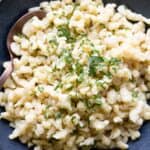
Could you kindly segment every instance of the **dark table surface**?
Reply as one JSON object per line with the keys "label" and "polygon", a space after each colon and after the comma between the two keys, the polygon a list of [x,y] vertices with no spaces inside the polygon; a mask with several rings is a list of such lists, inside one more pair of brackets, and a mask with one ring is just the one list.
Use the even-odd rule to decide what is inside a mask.
{"label": "dark table surface", "polygon": [[[6,45],[6,37],[10,27],[17,19],[18,18],[27,11],[27,9],[33,6],[37,6],[42,0],[3,0],[0,4],[0,73],[2,70],[2,66],[1,66],[3,62],[4,61],[9,59],[7,50]],[[17,140],[11,141],[8,139],[8,135],[12,132],[12,128],[10,128],[7,121],[1,120],[0,123],[0,150],[28,150],[28,148]],[[114,2],[118,4],[125,4],[130,8],[135,11],[141,13],[145,16],[150,17],[150,0],[103,0],[106,2]],[[141,136],[140,140],[137,140],[133,142],[129,142],[130,146],[129,150],[150,150],[150,123],[145,123],[141,129]],[[0,111],[3,111],[2,107],[1,109],[0,107]]]}

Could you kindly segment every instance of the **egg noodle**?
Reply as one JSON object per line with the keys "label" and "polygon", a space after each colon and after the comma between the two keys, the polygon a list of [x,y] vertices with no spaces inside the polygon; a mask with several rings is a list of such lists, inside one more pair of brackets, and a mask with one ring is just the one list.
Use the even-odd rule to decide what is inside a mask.
{"label": "egg noodle", "polygon": [[[75,3],[69,0],[60,1],[42,2],[39,7],[31,8],[29,11],[39,10],[40,9],[47,12],[46,16],[41,20],[35,17],[29,20],[23,27],[22,32],[14,36],[14,41],[11,45],[12,50],[18,57],[14,59],[14,70],[11,76],[3,86],[4,90],[0,94],[0,105],[5,108],[5,112],[1,112],[1,118],[10,121],[10,126],[14,128],[13,133],[8,137],[11,139],[19,138],[22,143],[26,143],[29,147],[34,146],[34,150],[74,150],[83,149],[90,150],[91,148],[104,149],[110,149],[115,148],[124,149],[128,149],[128,139],[134,140],[140,137],[139,130],[145,120],[150,120],[150,107],[147,102],[150,97],[150,30],[146,25],[150,24],[150,20],[139,14],[134,13],[122,5],[118,7],[114,4],[106,4],[105,6],[101,0],[77,0]],[[10,62],[5,62],[4,67],[6,68]]]}

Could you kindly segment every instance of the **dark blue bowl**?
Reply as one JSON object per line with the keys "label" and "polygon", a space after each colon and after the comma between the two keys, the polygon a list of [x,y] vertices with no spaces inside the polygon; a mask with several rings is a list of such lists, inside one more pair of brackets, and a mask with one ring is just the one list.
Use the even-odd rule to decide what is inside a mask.
{"label": "dark blue bowl", "polygon": [[[3,0],[0,4],[0,73],[2,70],[2,62],[9,59],[7,50],[6,45],[6,37],[10,27],[18,18],[26,12],[27,12],[28,8],[38,5],[42,0]],[[12,132],[12,128],[10,128],[7,121],[1,120],[0,123],[0,150],[28,150],[28,148],[17,140],[12,141],[8,139],[8,135]],[[126,5],[133,10],[142,14],[147,17],[150,17],[150,1],[148,0],[104,0],[105,3],[110,2],[114,2],[118,4],[124,4]],[[129,142],[130,148],[128,149],[133,150],[150,150],[150,123],[145,123],[141,129],[141,137],[140,139],[133,142]],[[3,111],[2,107],[0,110]]]}

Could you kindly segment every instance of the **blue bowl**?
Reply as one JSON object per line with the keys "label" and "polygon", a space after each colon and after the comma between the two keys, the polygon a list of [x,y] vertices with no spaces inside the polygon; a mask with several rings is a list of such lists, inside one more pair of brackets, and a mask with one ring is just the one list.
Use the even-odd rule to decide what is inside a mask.
{"label": "blue bowl", "polygon": [[[28,8],[35,6],[36,6],[41,2],[44,0],[3,0],[0,4],[0,72],[2,72],[3,68],[2,69],[2,64],[5,60],[9,60],[9,57],[6,46],[6,40],[7,34],[10,28],[15,21],[26,12],[27,12]],[[18,140],[14,140],[12,141],[8,139],[8,135],[12,132],[12,128],[10,128],[8,122],[1,119],[0,124],[0,150],[29,150],[26,145],[21,144]],[[124,4],[134,11],[142,14],[147,17],[150,17],[150,1],[148,0],[104,0],[105,3],[112,2],[114,2],[119,5],[120,4]],[[150,123],[146,122],[141,129],[141,137],[140,139],[135,141],[129,142],[130,147],[129,150],[150,150]],[[3,111],[2,107],[1,109],[0,107],[0,111]]]}

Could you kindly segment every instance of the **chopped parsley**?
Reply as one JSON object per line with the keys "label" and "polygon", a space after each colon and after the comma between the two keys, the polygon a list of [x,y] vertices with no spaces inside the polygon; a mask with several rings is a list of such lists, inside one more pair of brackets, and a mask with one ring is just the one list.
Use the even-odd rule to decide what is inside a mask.
{"label": "chopped parsley", "polygon": [[87,100],[86,99],[85,104],[87,107],[87,108],[91,109],[93,107],[93,103],[89,100]]}
{"label": "chopped parsley", "polygon": [[77,117],[76,116],[72,116],[71,121],[74,125],[77,125]]}
{"label": "chopped parsley", "polygon": [[67,64],[71,64],[73,60],[71,53],[70,54],[69,50],[64,50],[63,52],[63,56],[62,56],[64,60]]}
{"label": "chopped parsley", "polygon": [[106,75],[110,80],[112,77],[112,75],[109,71],[105,73],[105,77]]}
{"label": "chopped parsley", "polygon": [[97,73],[98,67],[100,70],[102,66],[106,64],[104,64],[105,62],[105,61],[104,57],[98,56],[91,56],[89,59],[89,75],[91,76],[95,76]]}
{"label": "chopped parsley", "polygon": [[99,106],[103,105],[102,104],[101,97],[99,96],[100,97],[96,96],[96,98],[94,100],[94,104],[98,105]]}
{"label": "chopped parsley", "polygon": [[49,108],[51,107],[50,103],[49,105],[47,105],[45,109],[44,114],[45,119],[48,119],[50,115]]}
{"label": "chopped parsley", "polygon": [[71,85],[67,85],[69,86],[65,89],[68,91],[72,90],[73,89],[73,85],[69,84]]}
{"label": "chopped parsley", "polygon": [[79,63],[78,62],[73,65],[72,66],[73,71],[77,74],[80,75],[83,71],[83,66]]}
{"label": "chopped parsley", "polygon": [[49,39],[49,44],[53,47],[51,48],[56,48],[58,45],[58,43],[56,39],[51,39],[50,41]]}
{"label": "chopped parsley", "polygon": [[18,36],[20,38],[26,38],[26,36],[20,33],[17,33],[16,36]]}
{"label": "chopped parsley", "polygon": [[60,81],[55,87],[54,90],[58,90],[56,89],[63,87],[63,85]]}
{"label": "chopped parsley", "polygon": [[62,25],[64,26],[59,26],[58,29],[58,36],[61,37],[66,37],[67,42],[75,42],[75,38],[72,36],[68,25]]}
{"label": "chopped parsley", "polygon": [[100,73],[103,75],[105,75],[111,78],[112,76],[110,72],[109,71],[108,67],[111,67],[116,73],[117,67],[120,63],[120,62],[121,61],[116,58],[112,58],[108,59],[104,57],[100,56],[91,56],[89,59],[89,75],[91,76],[95,76]]}
{"label": "chopped parsley", "polygon": [[88,105],[90,105],[90,107],[88,108],[95,106],[93,105],[98,105],[98,106],[102,105],[102,103],[101,96],[99,95],[96,95],[92,96],[92,98],[88,101]]}
{"label": "chopped parsley", "polygon": [[121,61],[119,59],[112,57],[111,59],[110,57],[109,64],[109,65],[114,66],[114,65],[117,66],[119,65]]}
{"label": "chopped parsley", "polygon": [[79,74],[77,81],[80,83],[84,80],[84,73],[83,72]]}
{"label": "chopped parsley", "polygon": [[139,97],[138,96],[138,91],[134,91],[133,89],[132,93],[132,97],[135,98]]}
{"label": "chopped parsley", "polygon": [[105,81],[101,80],[97,80],[96,83],[97,86],[103,89],[105,89],[105,87],[107,83]]}
{"label": "chopped parsley", "polygon": [[68,41],[68,39],[71,35],[70,36],[70,31],[68,27],[64,25],[65,26],[62,26],[58,27],[58,36],[62,37],[66,37],[67,39]]}
{"label": "chopped parsley", "polygon": [[57,69],[56,63],[52,68],[52,70],[54,73]]}
{"label": "chopped parsley", "polygon": [[42,86],[38,86],[37,89],[40,93],[44,92],[44,87]]}
{"label": "chopped parsley", "polygon": [[62,116],[61,112],[56,112],[55,115],[55,119],[60,119]]}
{"label": "chopped parsley", "polygon": [[106,27],[106,25],[105,24],[101,24],[99,25],[101,29],[107,28]]}

